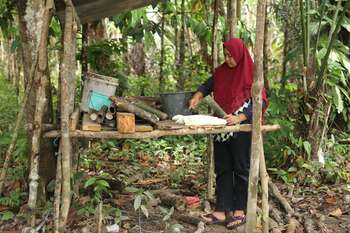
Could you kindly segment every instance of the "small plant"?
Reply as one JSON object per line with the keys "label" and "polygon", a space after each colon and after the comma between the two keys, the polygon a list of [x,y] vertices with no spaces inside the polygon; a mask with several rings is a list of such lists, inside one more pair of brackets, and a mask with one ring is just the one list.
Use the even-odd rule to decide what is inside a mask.
{"label": "small plant", "polygon": [[148,191],[142,190],[144,189],[140,189],[133,187],[127,187],[125,190],[131,193],[133,193],[134,197],[134,207],[135,211],[140,210],[141,210],[144,215],[148,218],[149,216],[149,212],[146,206],[147,206],[148,202],[154,198],[153,194]]}
{"label": "small plant", "polygon": [[169,223],[169,221],[174,212],[174,207],[173,207],[169,209],[165,208],[160,206],[160,208],[159,206],[161,212],[164,216],[162,220],[164,221],[166,225],[165,226],[165,233],[180,233],[183,228],[183,226],[179,224],[178,223],[174,224]]}
{"label": "small plant", "polygon": [[102,194],[105,193],[109,195],[110,195],[108,188],[110,188],[109,184],[106,180],[95,178],[97,177],[91,177],[86,182],[85,181],[84,188],[93,187],[94,197],[94,199],[98,201],[102,200]]}

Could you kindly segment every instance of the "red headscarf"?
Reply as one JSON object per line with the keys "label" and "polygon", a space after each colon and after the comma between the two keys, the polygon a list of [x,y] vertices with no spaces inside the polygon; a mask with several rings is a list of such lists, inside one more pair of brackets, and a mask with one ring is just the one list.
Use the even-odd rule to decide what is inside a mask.
{"label": "red headscarf", "polygon": [[[221,64],[214,72],[214,84],[213,88],[214,96],[215,101],[220,105],[227,114],[231,114],[237,110],[242,106],[245,101],[251,98],[251,90],[253,81],[254,71],[254,65],[251,57],[248,50],[244,44],[241,39],[233,38],[223,43],[223,45],[229,52],[237,64],[234,68],[230,68],[226,63]],[[266,91],[263,88],[262,94],[262,98],[267,103]]]}

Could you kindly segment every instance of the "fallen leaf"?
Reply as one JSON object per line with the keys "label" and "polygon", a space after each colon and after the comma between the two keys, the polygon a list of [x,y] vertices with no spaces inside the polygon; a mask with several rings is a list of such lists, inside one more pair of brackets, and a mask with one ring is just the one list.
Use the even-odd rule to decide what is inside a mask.
{"label": "fallen leaf", "polygon": [[9,206],[1,205],[0,206],[0,212],[2,212],[10,209],[10,207]]}
{"label": "fallen leaf", "polygon": [[328,214],[331,216],[336,217],[340,217],[342,214],[342,212],[340,208],[337,208]]}
{"label": "fallen leaf", "polygon": [[325,202],[329,204],[334,205],[337,203],[337,200],[335,196],[328,196],[325,198]]}

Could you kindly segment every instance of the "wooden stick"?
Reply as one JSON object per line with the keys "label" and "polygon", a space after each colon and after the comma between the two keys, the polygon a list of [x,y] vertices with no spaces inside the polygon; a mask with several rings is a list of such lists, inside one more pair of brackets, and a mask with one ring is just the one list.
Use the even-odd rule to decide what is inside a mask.
{"label": "wooden stick", "polygon": [[[173,136],[194,135],[201,134],[199,135],[210,134],[214,134],[230,132],[251,132],[251,125],[249,124],[240,125],[228,126],[221,128],[208,128],[204,127],[195,129],[187,128],[183,129],[165,130],[154,130],[151,132],[138,132],[130,134],[121,134],[117,132],[113,131],[109,131],[93,132],[77,130],[70,133],[70,137],[93,138],[113,138],[117,139],[130,138],[136,139],[151,138],[156,138],[164,136]],[[270,131],[274,131],[280,129],[280,125],[262,125],[262,131],[266,132]],[[44,136],[49,138],[61,136],[59,131],[52,131],[44,134]]]}
{"label": "wooden stick", "polygon": [[61,139],[62,161],[62,196],[60,213],[59,230],[60,232],[64,232],[65,226],[66,224],[71,203],[71,166],[72,146],[69,128],[69,118],[71,105],[74,105],[74,91],[72,94],[72,90],[75,90],[75,72],[76,68],[75,66],[76,62],[75,58],[76,44],[76,33],[77,27],[74,18],[74,6],[71,0],[65,0],[66,5],[65,10],[64,36],[63,47],[63,53],[61,79],[61,128],[62,134]]}
{"label": "wooden stick", "polygon": [[263,149],[262,130],[262,103],[263,77],[263,54],[264,36],[265,16],[266,0],[258,0],[257,4],[256,27],[256,38],[254,52],[254,79],[252,87],[253,113],[253,118],[252,122],[253,126],[252,134],[251,153],[250,163],[249,180],[248,194],[247,213],[247,221],[245,231],[247,233],[256,232],[257,215],[256,217],[257,201],[257,189],[259,174],[259,167],[261,155]]}
{"label": "wooden stick", "polygon": [[58,233],[59,227],[60,207],[61,199],[62,180],[62,173],[61,164],[62,162],[61,151],[59,148],[59,151],[57,159],[56,177],[55,184],[54,203],[54,223],[55,231],[57,231]]}
{"label": "wooden stick", "polygon": [[78,106],[71,115],[70,118],[70,130],[72,131],[76,130],[79,120],[80,113],[80,109],[79,106]]}
{"label": "wooden stick", "polygon": [[151,113],[155,114],[161,120],[166,120],[168,117],[169,116],[165,113],[157,109],[150,106],[146,103],[140,100],[139,100],[128,98],[136,106],[143,109],[144,110]]}
{"label": "wooden stick", "polygon": [[261,153],[259,168],[260,167],[259,172],[260,170],[260,179],[262,191],[262,219],[263,233],[269,233],[269,213],[268,194],[268,183],[269,177],[267,172],[266,167],[264,152],[263,147]]}
{"label": "wooden stick", "polygon": [[225,112],[216,102],[209,94],[208,96],[206,96],[203,100],[205,103],[209,105],[218,116],[223,118],[223,117],[227,115]]}
{"label": "wooden stick", "polygon": [[159,122],[159,118],[155,115],[144,110],[129,102],[117,97],[113,96],[109,98],[116,104],[117,108],[121,109],[121,110],[133,113],[139,117],[152,123],[155,124],[158,122]]}

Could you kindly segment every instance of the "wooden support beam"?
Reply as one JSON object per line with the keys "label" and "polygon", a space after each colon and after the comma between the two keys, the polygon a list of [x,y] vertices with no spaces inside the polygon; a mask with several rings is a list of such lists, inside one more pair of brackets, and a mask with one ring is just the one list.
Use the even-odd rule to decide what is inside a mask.
{"label": "wooden support beam", "polygon": [[[155,138],[166,136],[173,136],[196,135],[202,135],[223,133],[230,132],[249,132],[253,129],[250,124],[244,124],[240,125],[228,126],[222,128],[204,127],[197,128],[193,129],[189,128],[176,129],[172,130],[154,130],[150,132],[139,132],[128,134],[122,134],[115,131],[110,131],[92,132],[77,130],[70,133],[70,137],[87,138],[97,138],[104,139],[108,138],[119,139],[124,139],[128,138],[132,139]],[[262,131],[265,132],[275,131],[280,129],[280,125],[262,125]],[[53,138],[60,136],[60,131],[52,131],[44,134],[44,137]]]}

